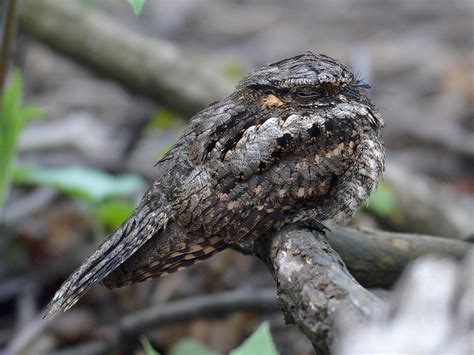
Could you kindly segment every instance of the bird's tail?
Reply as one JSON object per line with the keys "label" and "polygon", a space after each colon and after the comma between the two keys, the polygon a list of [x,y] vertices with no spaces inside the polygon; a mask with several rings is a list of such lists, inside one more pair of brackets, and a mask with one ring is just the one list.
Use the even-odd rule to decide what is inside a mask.
{"label": "bird's tail", "polygon": [[165,199],[158,196],[156,191],[149,191],[143,199],[141,204],[135,211],[132,216],[128,219],[103,242],[97,249],[62,285],[48,305],[45,317],[52,317],[67,310],[78,301],[78,300],[93,284],[102,280],[131,256],[143,245],[154,236],[158,233],[164,231],[171,217],[171,211]]}
{"label": "bird's tail", "polygon": [[103,280],[103,284],[109,288],[120,287],[130,284],[143,281],[147,279],[164,276],[186,268],[210,257],[216,253],[228,247],[228,245],[222,237],[214,236],[209,236],[189,235],[183,231],[177,223],[173,223],[157,238],[150,240],[143,246],[130,258],[119,267],[112,272]]}

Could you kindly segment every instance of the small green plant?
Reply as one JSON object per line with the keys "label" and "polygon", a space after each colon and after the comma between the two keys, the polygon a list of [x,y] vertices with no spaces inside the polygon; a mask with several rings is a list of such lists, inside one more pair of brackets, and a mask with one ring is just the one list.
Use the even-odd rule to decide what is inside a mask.
{"label": "small green plant", "polygon": [[145,336],[141,336],[140,339],[140,341],[144,350],[145,354],[146,355],[160,355],[160,353],[155,350],[149,341]]}
{"label": "small green plant", "polygon": [[15,71],[12,76],[9,84],[5,89],[0,104],[0,211],[2,210],[6,201],[10,187],[16,153],[17,140],[24,126],[32,119],[41,117],[44,112],[35,106],[22,105],[22,80],[19,72]]}
{"label": "small green plant", "polygon": [[230,355],[251,355],[255,354],[264,355],[279,355],[271,335],[268,322],[263,322],[257,330],[238,347],[230,352]]}
{"label": "small green plant", "polygon": [[206,347],[200,343],[192,339],[186,338],[177,342],[172,348],[169,353],[169,355],[183,355],[187,354],[198,355],[219,355],[218,353],[211,350]]}
{"label": "small green plant", "polygon": [[132,7],[134,13],[137,17],[141,13],[145,0],[127,0],[128,4]]}
{"label": "small green plant", "polygon": [[36,168],[19,168],[15,170],[14,181],[18,184],[25,184],[51,187],[70,196],[79,198],[87,202],[91,202],[96,203],[112,197],[123,196],[127,196],[143,187],[145,182],[139,177],[131,174],[115,176],[99,170],[80,166],[69,166],[65,167],[44,169]]}
{"label": "small green plant", "polygon": [[[230,352],[229,355],[279,355],[271,335],[268,322],[263,322],[256,331],[239,346]],[[173,346],[173,347],[170,351],[170,355],[186,355],[190,354],[197,355],[217,355],[219,354],[207,348],[201,344],[191,339],[183,339]],[[140,339],[146,355],[160,355],[152,346],[146,337],[142,336]]]}
{"label": "small green plant", "polygon": [[144,189],[146,183],[138,176],[129,174],[125,175],[115,176],[99,170],[78,166],[72,166],[52,169],[23,168],[15,170],[14,177],[14,183],[22,185],[26,185],[47,186],[67,195],[84,201],[90,214],[97,223],[96,231],[101,233],[104,229],[108,230],[112,230],[119,226],[128,216],[136,206],[138,201],[134,199],[130,200],[130,196],[135,196],[135,193]]}

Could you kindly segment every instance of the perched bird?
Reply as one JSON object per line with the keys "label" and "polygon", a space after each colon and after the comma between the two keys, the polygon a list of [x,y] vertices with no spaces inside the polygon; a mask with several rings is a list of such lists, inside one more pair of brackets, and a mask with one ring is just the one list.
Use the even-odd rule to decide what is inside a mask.
{"label": "perched bird", "polygon": [[307,53],[262,67],[243,78],[230,96],[214,103],[193,117],[184,133],[170,150],[157,164],[156,179],[133,214],[101,244],[95,252],[68,278],[57,292],[49,305],[49,314],[54,315],[71,307],[94,283],[102,281],[107,287],[118,287],[175,272],[206,258],[234,243],[254,238],[293,223],[298,223],[322,230],[326,221],[345,222],[369,196],[376,186],[384,170],[384,149],[380,131],[383,121],[377,109],[364,92],[368,86],[338,61],[323,55]]}

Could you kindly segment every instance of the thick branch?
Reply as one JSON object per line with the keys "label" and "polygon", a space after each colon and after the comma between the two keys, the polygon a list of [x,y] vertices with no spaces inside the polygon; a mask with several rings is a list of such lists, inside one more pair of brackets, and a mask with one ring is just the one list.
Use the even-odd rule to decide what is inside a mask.
{"label": "thick branch", "polygon": [[277,282],[279,303],[287,321],[298,326],[312,342],[317,351],[327,352],[330,346],[339,335],[337,320],[339,313],[345,314],[345,319],[351,319],[350,323],[355,326],[364,321],[381,307],[381,301],[360,285],[358,281],[367,286],[387,286],[393,284],[408,263],[423,254],[438,254],[449,255],[459,258],[463,257],[469,248],[469,243],[453,240],[427,236],[364,230],[364,232],[333,226],[327,237],[304,230],[285,230],[272,237],[263,237],[253,245],[254,252],[265,264]]}
{"label": "thick branch", "polygon": [[361,286],[357,282],[349,273],[341,259],[331,247],[324,236],[318,235],[305,230],[287,230],[279,233],[273,238],[261,238],[254,246],[256,255],[263,261],[271,272],[277,283],[278,291],[278,301],[288,323],[296,324],[312,342],[316,350],[327,353],[330,343],[336,339],[338,334],[335,324],[337,313],[342,312],[348,314],[356,321],[362,321],[380,307],[381,301]]}
{"label": "thick branch", "polygon": [[[331,231],[327,233],[327,239],[331,245],[342,258],[348,269],[355,278],[359,282],[365,287],[389,287],[397,280],[403,270],[410,262],[423,255],[434,254],[450,256],[460,260],[472,245],[467,242],[439,237],[416,234],[388,232],[370,229],[364,229],[360,230],[335,226],[331,226]],[[237,245],[232,248],[244,254],[252,254],[251,246]]]}
{"label": "thick branch", "polygon": [[25,32],[104,75],[120,82],[133,91],[151,98],[183,115],[190,116],[213,101],[231,91],[233,85],[226,81],[204,61],[197,62],[190,56],[183,53],[175,46],[165,41],[141,35],[106,16],[82,6],[77,2],[49,0],[25,0],[20,4],[19,13],[20,28]]}

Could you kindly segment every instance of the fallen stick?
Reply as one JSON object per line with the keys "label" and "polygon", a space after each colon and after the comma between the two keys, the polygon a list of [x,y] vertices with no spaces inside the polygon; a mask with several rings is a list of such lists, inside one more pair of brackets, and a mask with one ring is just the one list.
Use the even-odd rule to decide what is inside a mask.
{"label": "fallen stick", "polygon": [[38,0],[24,0],[19,7],[19,22],[21,30],[105,76],[120,82],[127,88],[139,94],[145,95],[183,115],[189,117],[199,111],[217,98],[231,92],[234,84],[225,80],[215,68],[211,68],[212,64],[203,60],[197,60],[167,41],[139,34],[97,11],[89,9],[74,1]]}

